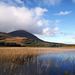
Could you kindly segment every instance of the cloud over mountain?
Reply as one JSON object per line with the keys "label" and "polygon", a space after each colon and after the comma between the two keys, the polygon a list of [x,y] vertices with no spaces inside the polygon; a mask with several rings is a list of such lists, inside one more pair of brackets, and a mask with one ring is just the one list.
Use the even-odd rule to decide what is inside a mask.
{"label": "cloud over mountain", "polygon": [[[20,7],[12,5],[9,5],[9,3],[7,4],[3,2],[0,2],[0,31],[4,32],[8,32],[16,30],[25,30],[34,34],[42,36],[53,36],[56,32],[58,29],[57,27],[52,27],[52,29],[49,25],[48,27],[49,23],[48,25],[49,21],[48,23],[49,20],[46,20],[44,17],[45,13],[49,11],[45,8],[38,7],[32,8],[30,9],[24,6]],[[20,0],[14,0],[16,1],[20,3],[21,3]]]}

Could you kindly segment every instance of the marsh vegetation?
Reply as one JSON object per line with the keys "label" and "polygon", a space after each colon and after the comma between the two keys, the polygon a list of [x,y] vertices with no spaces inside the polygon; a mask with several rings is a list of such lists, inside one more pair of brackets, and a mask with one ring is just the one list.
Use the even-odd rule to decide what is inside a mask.
{"label": "marsh vegetation", "polygon": [[75,64],[74,66],[75,61],[74,63],[75,56],[74,55],[75,48],[57,48],[41,47],[0,47],[0,75],[47,75],[45,74],[50,75],[48,74],[53,75],[55,73],[56,75],[60,74],[61,75],[69,75],[69,74],[73,75],[72,72],[73,74],[75,70],[74,68]]}

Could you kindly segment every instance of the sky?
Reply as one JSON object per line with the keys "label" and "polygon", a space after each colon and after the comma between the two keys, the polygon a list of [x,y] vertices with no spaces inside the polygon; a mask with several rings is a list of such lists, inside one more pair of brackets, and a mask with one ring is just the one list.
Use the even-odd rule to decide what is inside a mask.
{"label": "sky", "polygon": [[6,33],[16,30],[25,30],[35,35],[41,39],[45,41],[53,42],[62,43],[71,44],[75,44],[75,0],[0,0],[0,32],[8,32]]}

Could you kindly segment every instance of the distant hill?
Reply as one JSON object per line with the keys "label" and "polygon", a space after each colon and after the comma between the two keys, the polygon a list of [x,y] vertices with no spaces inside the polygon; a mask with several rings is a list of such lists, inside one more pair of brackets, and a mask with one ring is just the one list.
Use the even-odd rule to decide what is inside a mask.
{"label": "distant hill", "polygon": [[34,35],[26,31],[22,30],[18,30],[16,31],[15,31],[8,33],[10,36],[19,37],[24,37],[34,40],[43,42],[45,42]]}
{"label": "distant hill", "polygon": [[68,45],[60,43],[51,42],[47,42],[40,39],[34,35],[26,31],[22,30],[16,30],[18,31],[9,32],[11,33],[6,33],[0,32],[0,46],[3,47],[1,46],[5,47],[4,46],[8,47],[6,46],[10,47],[14,47],[14,46],[18,47],[22,46],[27,47],[60,47],[71,46],[75,47],[75,45]]}

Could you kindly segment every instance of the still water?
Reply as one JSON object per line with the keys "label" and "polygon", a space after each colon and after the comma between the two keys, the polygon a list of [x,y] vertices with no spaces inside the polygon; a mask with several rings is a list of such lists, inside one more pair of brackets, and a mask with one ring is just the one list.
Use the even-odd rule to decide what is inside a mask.
{"label": "still water", "polygon": [[4,63],[0,65],[0,75],[75,75],[75,52],[60,52],[62,53],[52,54],[47,54],[39,55],[34,58],[34,60],[30,61],[25,64],[18,64],[17,66],[13,63]]}

